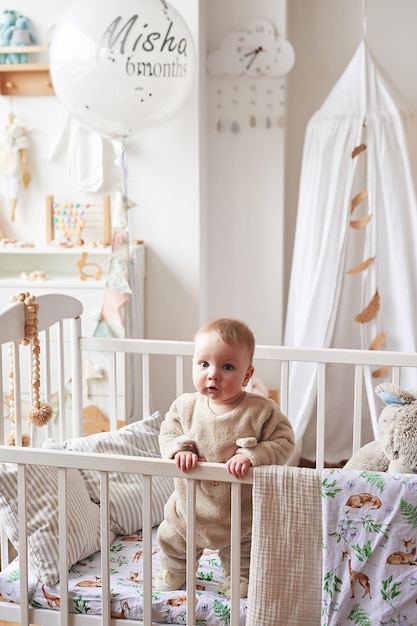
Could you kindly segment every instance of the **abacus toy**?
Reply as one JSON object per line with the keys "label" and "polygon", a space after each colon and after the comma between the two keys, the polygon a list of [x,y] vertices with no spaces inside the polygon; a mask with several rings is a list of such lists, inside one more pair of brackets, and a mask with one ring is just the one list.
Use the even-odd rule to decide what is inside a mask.
{"label": "abacus toy", "polygon": [[47,195],[47,243],[51,243],[65,247],[76,245],[83,245],[85,242],[82,236],[83,232],[87,230],[95,234],[99,233],[100,243],[104,245],[111,245],[111,223],[110,196],[104,195],[102,204],[96,204],[72,202],[56,203],[53,195]]}

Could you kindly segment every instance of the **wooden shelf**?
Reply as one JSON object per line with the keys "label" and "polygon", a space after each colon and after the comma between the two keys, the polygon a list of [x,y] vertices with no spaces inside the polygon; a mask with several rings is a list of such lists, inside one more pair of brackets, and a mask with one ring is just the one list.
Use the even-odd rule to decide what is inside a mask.
{"label": "wooden shelf", "polygon": [[[8,64],[0,64],[0,94],[14,96],[38,96],[55,95],[49,73],[49,63],[31,62],[30,63]],[[48,53],[49,48],[46,46],[34,46],[13,47],[6,46],[0,47],[0,54],[43,54]]]}

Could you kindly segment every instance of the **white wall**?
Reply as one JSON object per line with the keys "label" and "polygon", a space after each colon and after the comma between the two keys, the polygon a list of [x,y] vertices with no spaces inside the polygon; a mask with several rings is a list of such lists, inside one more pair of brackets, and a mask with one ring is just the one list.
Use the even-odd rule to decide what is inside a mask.
{"label": "white wall", "polygon": [[[224,315],[244,319],[251,327],[260,343],[276,343],[281,341],[282,321],[282,267],[284,168],[285,104],[285,79],[239,76],[215,77],[208,75],[206,93],[208,176],[206,231],[208,246],[202,276],[205,281],[206,308],[202,311],[204,318]],[[207,3],[206,42],[208,54],[219,48],[222,38],[231,30],[243,31],[249,21],[262,17],[271,21],[277,29],[279,36],[285,37],[285,2],[272,2],[268,0],[211,0]],[[233,133],[230,126],[236,122],[239,126],[239,133]],[[257,123],[255,127],[250,126],[251,114]],[[216,127],[220,119],[221,131]],[[267,127],[267,119],[272,123]]]}

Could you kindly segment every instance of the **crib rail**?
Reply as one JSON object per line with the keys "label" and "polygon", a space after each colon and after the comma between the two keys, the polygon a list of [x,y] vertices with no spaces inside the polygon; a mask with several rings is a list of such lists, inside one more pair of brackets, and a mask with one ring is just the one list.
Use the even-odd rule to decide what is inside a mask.
{"label": "crib rail", "polygon": [[[194,525],[196,512],[195,505],[195,487],[197,479],[231,483],[232,498],[231,537],[231,626],[239,626],[240,518],[240,499],[241,483],[252,484],[253,471],[244,479],[238,481],[230,475],[222,464],[204,463],[186,475],[177,468],[174,462],[160,459],[89,453],[66,452],[47,449],[15,448],[0,445],[0,457],[3,462],[17,463],[19,468],[19,525],[20,549],[19,553],[20,571],[20,605],[1,604],[2,619],[18,622],[22,625],[56,623],[56,612],[51,623],[51,610],[29,608],[27,552],[26,480],[27,474],[33,466],[46,466],[58,468],[60,546],[60,626],[83,624],[83,616],[69,614],[67,553],[66,540],[66,472],[69,468],[100,471],[102,583],[102,597],[110,599],[109,530],[109,473],[114,471],[129,474],[141,474],[143,478],[143,503],[144,517],[142,530],[144,553],[144,613],[142,622],[124,618],[123,624],[131,626],[152,626],[152,521],[151,517],[152,479],[157,476],[187,479],[187,589],[195,589],[195,552]],[[102,608],[102,616],[88,616],[88,623],[117,624],[118,620],[111,619],[110,604],[106,603]],[[195,597],[190,592],[187,596],[187,622],[190,626],[195,624]]]}
{"label": "crib rail", "polygon": [[[316,468],[323,469],[325,461],[326,394],[328,390],[326,380],[329,367],[333,365],[348,366],[353,372],[354,384],[350,394],[353,399],[352,420],[352,454],[362,446],[361,433],[363,417],[363,399],[365,392],[365,373],[371,368],[389,367],[389,377],[383,378],[397,385],[401,384],[403,374],[405,370],[414,370],[417,379],[417,354],[390,351],[326,348],[301,348],[281,346],[256,345],[254,360],[256,369],[260,363],[271,363],[280,367],[277,376],[277,384],[279,391],[279,403],[283,413],[290,416],[290,369],[293,364],[310,364],[316,367],[315,379],[316,401]],[[143,390],[142,405],[143,417],[151,414],[150,394],[151,372],[150,366],[153,355],[168,355],[175,359],[176,397],[185,391],[184,375],[186,359],[193,355],[193,343],[185,341],[170,341],[102,338],[104,339],[81,337],[80,342],[81,351],[104,351],[111,355],[112,369],[110,396],[116,398],[117,366],[116,354],[136,354],[141,360],[142,379],[141,384]],[[112,398],[109,411],[112,428],[117,422],[116,401]]]}

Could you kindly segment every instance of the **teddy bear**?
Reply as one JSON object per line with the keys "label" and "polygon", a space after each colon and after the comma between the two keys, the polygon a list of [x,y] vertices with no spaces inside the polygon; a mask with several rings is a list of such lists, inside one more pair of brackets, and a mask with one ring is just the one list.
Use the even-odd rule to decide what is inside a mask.
{"label": "teddy bear", "polygon": [[[8,46],[27,46],[36,43],[36,39],[30,29],[30,20],[26,17],[22,15],[18,15],[14,24],[8,27],[5,32],[5,35],[8,40]],[[28,59],[28,54],[24,53],[13,53],[15,52],[9,54],[10,63],[26,63]]]}
{"label": "teddy bear", "polygon": [[[14,25],[17,17],[16,11],[7,9],[2,12],[3,13],[0,19],[0,46],[4,47],[10,45],[9,40],[8,34],[6,35],[7,31]],[[9,53],[0,53],[0,63],[3,64],[10,63]]]}
{"label": "teddy bear", "polygon": [[368,443],[358,450],[345,465],[345,469],[358,469],[371,471],[413,473],[417,473],[417,390],[405,390],[393,383],[382,383],[375,388],[375,392],[383,401],[386,405],[381,412],[378,422],[378,436],[376,440]]}

